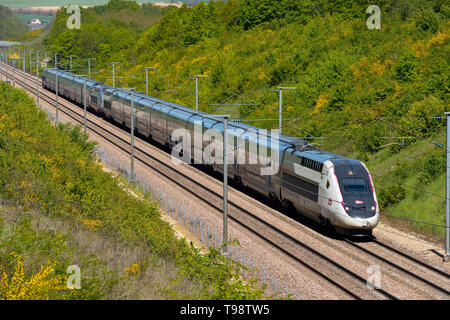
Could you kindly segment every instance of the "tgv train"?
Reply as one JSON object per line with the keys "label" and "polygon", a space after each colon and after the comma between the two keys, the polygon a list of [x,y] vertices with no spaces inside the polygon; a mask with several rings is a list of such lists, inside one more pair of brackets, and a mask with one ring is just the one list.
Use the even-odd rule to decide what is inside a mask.
{"label": "tgv train", "polygon": [[[260,128],[242,123],[229,122],[227,130],[228,144],[232,146],[233,158],[228,163],[227,169],[228,177],[274,201],[278,202],[285,206],[291,206],[299,213],[326,226],[334,229],[338,232],[354,236],[369,236],[378,223],[379,217],[379,209],[373,183],[369,172],[365,165],[358,161],[318,149],[303,140],[281,134],[276,145],[271,142],[271,134],[262,135]],[[193,140],[196,134],[195,125],[201,123],[201,133],[205,133],[208,129],[216,129],[223,134],[225,122],[221,118],[177,104],[141,94],[134,94],[134,128],[142,135],[170,148],[175,146],[172,135],[176,129],[185,129]],[[130,128],[131,120],[131,92],[112,88],[98,81],[86,79],[86,99],[87,107],[106,118],[114,121],[120,125]],[[58,95],[82,105],[84,98],[84,79],[67,72],[58,70]],[[260,152],[264,148],[269,156],[277,155],[274,174],[261,174],[262,164],[250,164],[251,154]],[[46,69],[42,76],[42,85],[49,90],[56,92],[56,69]],[[193,159],[199,147],[203,152],[209,143],[203,141],[200,145],[192,140],[190,154]],[[223,163],[217,164],[209,164],[213,170],[223,174]],[[246,162],[238,161],[238,149],[244,152]],[[256,132],[256,137],[249,138],[249,131]],[[256,145],[253,149],[249,144]],[[239,141],[244,141],[243,147]]]}

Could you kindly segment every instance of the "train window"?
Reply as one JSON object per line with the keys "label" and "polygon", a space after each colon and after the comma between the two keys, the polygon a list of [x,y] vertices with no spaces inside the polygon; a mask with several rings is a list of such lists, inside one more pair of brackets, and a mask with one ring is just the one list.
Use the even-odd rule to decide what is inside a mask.
{"label": "train window", "polygon": [[368,187],[367,182],[364,178],[352,177],[346,177],[341,179],[341,184],[343,188],[344,192],[369,192],[369,188]]}

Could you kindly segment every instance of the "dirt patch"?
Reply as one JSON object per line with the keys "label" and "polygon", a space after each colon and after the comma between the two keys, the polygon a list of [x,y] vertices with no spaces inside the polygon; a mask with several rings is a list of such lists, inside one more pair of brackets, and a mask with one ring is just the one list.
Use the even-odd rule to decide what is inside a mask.
{"label": "dirt patch", "polygon": [[434,236],[414,231],[409,222],[401,220],[394,220],[381,216],[378,226],[374,230],[374,235],[381,240],[386,240],[410,251],[417,253],[428,260],[432,260],[437,263],[441,263],[444,255],[444,240]]}

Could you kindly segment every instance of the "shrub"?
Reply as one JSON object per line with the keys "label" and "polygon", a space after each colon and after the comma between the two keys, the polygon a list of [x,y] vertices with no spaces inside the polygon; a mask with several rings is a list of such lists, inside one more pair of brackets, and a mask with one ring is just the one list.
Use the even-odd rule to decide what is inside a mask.
{"label": "shrub", "polygon": [[373,153],[379,151],[379,147],[384,143],[380,137],[380,132],[378,127],[372,126],[374,127],[360,128],[361,133],[358,136],[356,142],[356,147],[360,152]]}
{"label": "shrub", "polygon": [[415,21],[415,26],[421,30],[427,32],[429,32],[433,34],[436,34],[439,29],[439,25],[438,20],[435,13],[430,9],[422,9],[416,14]]}
{"label": "shrub", "polygon": [[417,76],[418,68],[418,62],[416,58],[411,54],[406,54],[408,55],[403,56],[396,65],[395,68],[396,75],[397,79],[403,82],[408,82],[412,80]]}
{"label": "shrub", "polygon": [[404,187],[400,184],[394,184],[382,189],[378,194],[378,198],[381,208],[387,208],[398,203],[404,199],[406,195],[406,191]]}
{"label": "shrub", "polygon": [[444,121],[440,120],[433,119],[434,116],[439,116],[443,115],[444,110],[444,105],[442,101],[432,96],[428,96],[420,101],[413,102],[410,106],[408,112],[402,117],[401,122],[401,126],[411,132],[416,134],[423,135],[428,135],[435,131],[444,125]]}
{"label": "shrub", "polygon": [[446,167],[446,163],[445,152],[441,151],[442,152],[429,154],[424,160],[418,177],[418,181],[422,184],[427,184],[431,182],[437,178],[441,174],[445,173]]}

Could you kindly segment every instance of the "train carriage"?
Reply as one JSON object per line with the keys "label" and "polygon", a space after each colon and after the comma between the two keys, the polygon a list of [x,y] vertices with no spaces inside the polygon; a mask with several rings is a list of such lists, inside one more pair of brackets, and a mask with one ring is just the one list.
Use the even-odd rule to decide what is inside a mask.
{"label": "train carriage", "polygon": [[190,157],[191,162],[197,164],[201,164],[203,161],[203,140],[202,127],[203,117],[207,113],[199,112],[193,112],[191,116],[186,120],[186,129],[191,139],[190,147],[191,147]]}
{"label": "train carriage", "polygon": [[167,119],[167,129],[166,136],[168,140],[168,144],[173,148],[177,142],[172,140],[171,138],[175,130],[180,129],[184,129],[183,134],[186,134],[187,130],[186,128],[188,119],[193,115],[193,113],[179,108],[173,108],[168,112]]}
{"label": "train carriage", "polygon": [[88,100],[88,107],[98,113],[103,113],[103,108],[104,94],[105,88],[101,83],[97,82],[95,82],[92,86],[89,91]]}
{"label": "train carriage", "polygon": [[151,131],[151,119],[150,121],[151,113],[151,109],[154,103],[144,98],[143,98],[136,102],[136,128],[139,133],[146,137],[150,137]]}
{"label": "train carriage", "polygon": [[151,135],[153,140],[156,141],[162,145],[165,145],[169,138],[166,134],[167,128],[167,116],[169,112],[173,109],[173,107],[160,103],[156,103],[151,109]]}

